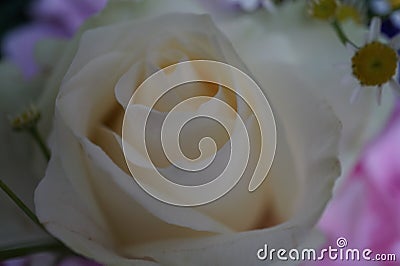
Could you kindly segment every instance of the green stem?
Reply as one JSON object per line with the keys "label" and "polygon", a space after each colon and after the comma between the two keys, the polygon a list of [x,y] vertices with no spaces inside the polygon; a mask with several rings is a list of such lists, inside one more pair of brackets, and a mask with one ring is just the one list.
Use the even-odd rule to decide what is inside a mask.
{"label": "green stem", "polygon": [[43,154],[47,160],[50,160],[51,153],[42,137],[41,136],[38,130],[36,125],[32,127],[27,131],[32,135],[32,136],[38,144]]}
{"label": "green stem", "polygon": [[0,181],[0,187],[10,198],[31,220],[41,228],[45,230],[43,225],[42,225],[37,217],[34,212],[32,212],[18,196],[1,180]]}
{"label": "green stem", "polygon": [[19,257],[35,253],[42,252],[49,252],[60,251],[67,252],[73,254],[73,253],[66,248],[62,243],[56,242],[54,243],[42,243],[29,245],[12,247],[6,248],[5,249],[1,248],[0,253],[0,261],[3,260]]}
{"label": "green stem", "polygon": [[359,48],[356,44],[349,39],[343,30],[340,24],[337,20],[334,20],[331,24],[337,35],[339,39],[342,43],[343,45],[347,45],[345,44],[349,43],[356,48]]}

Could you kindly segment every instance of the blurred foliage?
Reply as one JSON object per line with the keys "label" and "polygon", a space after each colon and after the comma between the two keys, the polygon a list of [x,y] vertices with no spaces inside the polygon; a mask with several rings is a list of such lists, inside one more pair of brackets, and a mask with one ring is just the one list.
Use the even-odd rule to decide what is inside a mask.
{"label": "blurred foliage", "polygon": [[[0,44],[3,40],[3,37],[7,32],[15,27],[27,22],[30,18],[29,13],[29,6],[33,0],[2,0],[0,3]],[[2,56],[0,51],[0,57]]]}

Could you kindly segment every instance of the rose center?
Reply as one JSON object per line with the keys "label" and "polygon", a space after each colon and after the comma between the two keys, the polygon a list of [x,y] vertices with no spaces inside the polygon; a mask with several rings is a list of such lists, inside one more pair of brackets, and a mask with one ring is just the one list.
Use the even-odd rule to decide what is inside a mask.
{"label": "rose center", "polygon": [[397,56],[396,51],[387,45],[379,42],[373,42],[366,45],[359,50],[355,54],[352,58],[352,64],[353,74],[359,81],[361,85],[366,86],[380,86],[385,83],[389,81],[395,74],[397,66]]}

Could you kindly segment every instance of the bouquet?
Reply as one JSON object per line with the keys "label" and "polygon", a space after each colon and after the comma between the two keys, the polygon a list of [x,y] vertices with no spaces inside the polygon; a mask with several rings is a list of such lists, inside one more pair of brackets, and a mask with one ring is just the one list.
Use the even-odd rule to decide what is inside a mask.
{"label": "bouquet", "polygon": [[358,1],[354,0],[214,0],[105,0],[89,1],[36,0],[23,9],[29,10],[28,22],[6,32],[2,40],[2,59],[0,63],[1,104],[0,203],[2,207],[0,238],[0,265],[367,265],[396,265],[400,255],[399,203],[400,113],[398,68],[400,43],[400,2],[385,0]]}

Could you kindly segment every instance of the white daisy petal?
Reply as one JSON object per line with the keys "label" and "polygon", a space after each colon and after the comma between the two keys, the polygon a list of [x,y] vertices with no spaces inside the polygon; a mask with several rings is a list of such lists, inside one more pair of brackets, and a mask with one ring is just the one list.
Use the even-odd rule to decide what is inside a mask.
{"label": "white daisy petal", "polygon": [[370,4],[373,11],[380,15],[386,15],[391,12],[391,6],[388,1],[384,0],[374,0],[376,1],[371,1],[371,4]]}
{"label": "white daisy petal", "polygon": [[393,90],[394,91],[398,94],[400,94],[400,86],[398,82],[394,79],[392,79],[389,81],[389,85]]}
{"label": "white daisy petal", "polygon": [[237,1],[232,1],[238,4],[244,10],[248,12],[251,12],[256,10],[259,6],[259,1],[257,0],[249,0],[245,1],[241,0],[235,0]]}
{"label": "white daisy petal", "polygon": [[355,47],[351,43],[347,42],[345,46],[348,51],[353,54],[356,52],[357,52],[357,48]]}
{"label": "white daisy petal", "polygon": [[337,63],[333,64],[333,67],[336,69],[350,71],[351,69],[351,65],[347,62],[340,62],[342,63]]}
{"label": "white daisy petal", "polygon": [[378,105],[381,105],[382,99],[382,90],[383,90],[382,86],[378,86],[377,89],[377,93],[376,91],[377,95],[377,101]]}
{"label": "white daisy petal", "polygon": [[390,19],[392,23],[397,29],[400,25],[400,13],[398,10],[391,13],[393,14],[390,15]]}
{"label": "white daisy petal", "polygon": [[361,86],[357,86],[354,90],[352,94],[350,99],[350,103],[353,104],[358,97],[361,91]]}
{"label": "white daisy petal", "polygon": [[400,48],[400,34],[397,34],[397,35],[393,37],[390,41],[390,46],[395,50],[399,50]]}
{"label": "white daisy petal", "polygon": [[377,39],[379,35],[381,28],[381,19],[377,17],[374,17],[371,21],[371,22],[368,35],[367,43],[369,43]]}
{"label": "white daisy petal", "polygon": [[276,13],[277,9],[276,10],[276,5],[272,2],[274,1],[268,0],[263,0],[262,2],[262,6],[271,13]]}
{"label": "white daisy petal", "polygon": [[342,79],[340,81],[341,85],[344,86],[350,86],[350,85],[353,80],[353,76],[351,74],[347,74],[345,75],[344,75]]}

